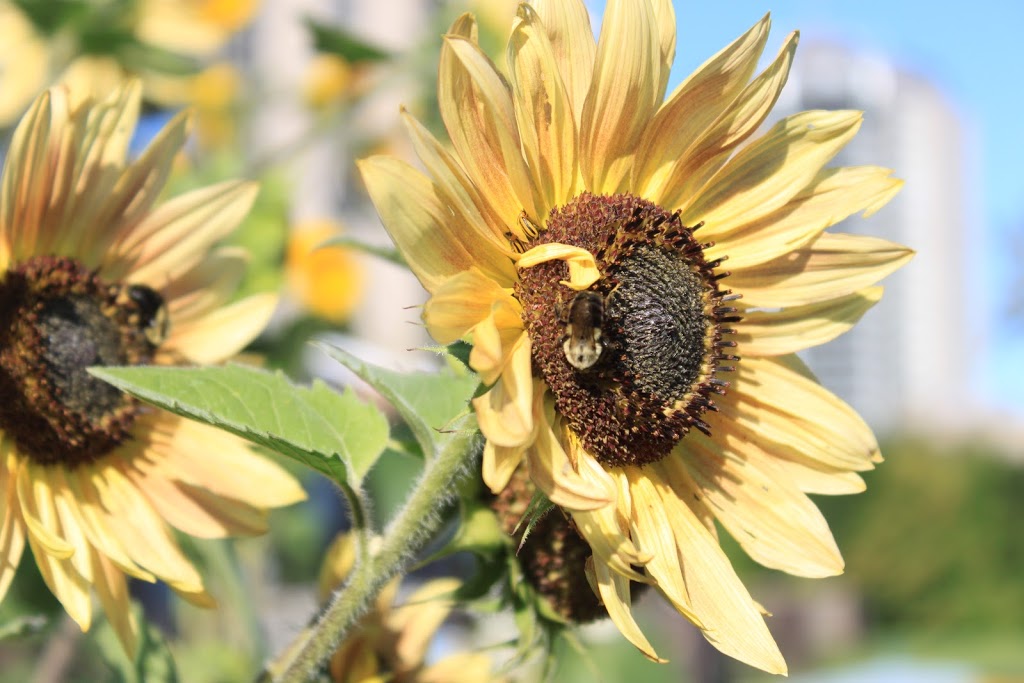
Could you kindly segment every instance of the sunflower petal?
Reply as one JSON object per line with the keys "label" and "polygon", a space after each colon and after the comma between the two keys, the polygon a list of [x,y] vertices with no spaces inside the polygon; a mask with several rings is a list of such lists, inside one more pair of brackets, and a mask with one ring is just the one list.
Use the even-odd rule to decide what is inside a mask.
{"label": "sunflower petal", "polygon": [[202,317],[177,325],[172,325],[169,338],[161,345],[159,360],[171,360],[182,356],[197,364],[205,364],[221,362],[237,354],[264,330],[278,304],[278,295],[274,293],[265,293],[251,296],[214,310]]}
{"label": "sunflower petal", "polygon": [[[435,292],[445,280],[475,265],[496,282],[512,284],[516,276],[509,257],[488,239],[480,239],[480,227],[460,221],[443,199],[443,193],[438,186],[408,164],[388,157],[371,157],[358,163],[364,182],[385,227],[401,252],[406,255],[410,267],[428,292]],[[518,220],[520,206],[514,220]]]}
{"label": "sunflower petal", "polygon": [[840,298],[802,306],[788,307],[777,311],[747,310],[742,311],[742,320],[734,325],[737,334],[733,338],[740,344],[745,356],[772,356],[789,354],[828,342],[852,328],[867,311],[881,299],[883,288],[877,285]]}
{"label": "sunflower petal", "polygon": [[871,286],[909,261],[915,253],[904,246],[878,238],[856,235],[824,233],[808,245],[782,257],[755,267],[734,269],[728,280],[729,288],[742,294],[744,305],[769,308],[805,305],[845,296]]}
{"label": "sunflower petal", "polygon": [[527,268],[553,260],[563,260],[567,263],[569,270],[569,280],[560,281],[560,283],[577,291],[581,291],[589,287],[601,277],[594,256],[587,250],[579,247],[557,243],[549,242],[535,247],[519,255],[516,261],[517,268]]}
{"label": "sunflower petal", "polygon": [[530,340],[528,335],[523,334],[511,352],[510,359],[501,375],[501,379],[486,393],[472,400],[481,431],[488,440],[500,446],[513,447],[527,444],[533,436],[535,427],[533,412],[533,381],[531,369]]}
{"label": "sunflower petal", "polygon": [[505,447],[496,445],[488,439],[485,443],[482,459],[482,479],[492,493],[496,495],[504,490],[521,461],[525,446]]}
{"label": "sunflower petal", "polygon": [[585,4],[580,0],[535,0],[532,4],[547,31],[554,59],[571,104],[576,128],[581,124],[584,103],[591,85],[596,54],[596,44]]}
{"label": "sunflower petal", "polygon": [[783,206],[817,177],[822,167],[850,141],[860,127],[863,115],[855,111],[808,111],[790,116],[777,123],[769,132],[741,150],[710,178],[694,200],[682,210],[682,220],[687,226],[703,221],[710,231],[727,231],[759,219]]}
{"label": "sunflower petal", "polygon": [[[734,658],[771,673],[786,674],[786,665],[754,601],[735,573],[730,561],[689,504],[690,496],[662,496],[667,517],[674,533],[688,593],[694,611],[701,620],[704,637],[720,651]],[[681,481],[669,457],[657,465],[674,491],[687,491],[689,485]]]}
{"label": "sunflower petal", "polygon": [[773,465],[771,456],[755,448],[745,448],[737,452],[724,447],[719,439],[712,439],[700,434],[688,435],[686,451],[673,459],[684,465],[687,472],[703,495],[703,502],[750,556],[762,565],[796,575],[816,578],[841,574],[844,564],[827,523],[816,506]]}
{"label": "sunflower petal", "polygon": [[735,381],[726,395],[717,401],[719,413],[705,413],[712,434],[735,435],[757,444],[765,451],[779,450],[793,459],[818,461],[829,467],[849,471],[871,470],[878,455],[878,444],[871,430],[854,410],[818,383],[803,376],[786,365],[786,357],[774,358],[749,357],[738,364]]}
{"label": "sunflower petal", "polygon": [[9,458],[7,453],[0,452],[0,601],[1,603],[13,580],[24,549],[25,533],[17,510],[18,506],[15,478],[9,468],[9,462],[13,462],[14,458]]}
{"label": "sunflower petal", "polygon": [[656,580],[658,588],[681,614],[699,627],[701,621],[693,611],[683,578],[683,573],[671,525],[666,517],[662,499],[663,495],[675,495],[664,481],[652,476],[652,471],[627,466],[623,471],[628,480],[631,493],[632,511],[631,518],[632,522],[631,533],[639,550],[652,556],[645,568],[648,574]]}
{"label": "sunflower petal", "polygon": [[783,256],[808,244],[827,228],[861,210],[866,218],[887,203],[902,187],[903,181],[892,177],[889,169],[867,166],[823,169],[811,183],[780,208],[746,224],[730,226],[724,230],[709,226],[701,235],[702,239],[709,237],[717,243],[705,250],[706,257],[711,260],[728,255],[730,269],[751,267]]}
{"label": "sunflower petal", "polygon": [[775,60],[755,79],[743,89],[740,93],[687,150],[677,162],[664,169],[655,180],[660,183],[651,188],[651,195],[662,205],[668,207],[678,206],[684,207],[695,201],[699,202],[715,186],[708,180],[730,160],[730,155],[746,140],[757,131],[770,112],[787,80],[798,42],[799,36],[794,32],[788,36]]}
{"label": "sunflower petal", "polygon": [[[513,310],[521,308],[509,288],[502,287],[475,267],[471,267],[444,282],[433,294],[424,307],[424,321],[431,336],[441,344],[449,344],[464,337],[478,324],[491,314],[497,301],[506,302]],[[521,317],[517,328],[522,331]]]}
{"label": "sunflower petal", "polygon": [[188,272],[207,255],[212,245],[235,229],[248,213],[258,193],[258,185],[247,181],[226,181],[215,185],[194,190],[174,197],[147,214],[139,223],[124,233],[108,252],[102,269],[111,278],[124,278],[141,282],[168,283]]}
{"label": "sunflower petal", "polygon": [[124,575],[114,564],[100,553],[91,553],[93,581],[99,599],[105,613],[129,658],[134,659],[138,641],[138,625],[130,606],[130,597]]}
{"label": "sunflower petal", "polygon": [[59,559],[68,559],[74,552],[75,548],[60,536],[59,525],[54,507],[52,494],[45,475],[45,469],[27,460],[20,464],[16,477],[16,486],[22,518],[26,525],[35,552],[43,551]]}
{"label": "sunflower petal", "polygon": [[651,178],[661,170],[665,179],[669,178],[668,168],[679,164],[685,152],[735,98],[752,75],[768,36],[770,21],[768,15],[728,46],[712,57],[681,83],[670,97],[659,109],[646,129],[639,145],[632,177],[632,187],[641,189],[642,196],[656,196],[659,184],[650,185]]}
{"label": "sunflower petal", "polygon": [[615,483],[590,455],[584,454],[577,457],[578,469],[573,467],[569,457],[552,430],[553,409],[549,406],[544,406],[548,415],[540,421],[536,440],[527,453],[531,480],[555,504],[571,512],[597,509],[608,506],[616,500]]}
{"label": "sunflower petal", "polygon": [[402,118],[418,156],[442,193],[442,201],[451,207],[467,225],[480,227],[481,238],[492,240],[500,251],[509,251],[508,230],[489,197],[476,186],[456,158],[446,150],[430,131],[403,109]]}
{"label": "sunflower petal", "polygon": [[515,113],[527,162],[535,175],[543,203],[538,209],[541,217],[546,217],[553,207],[564,204],[575,195],[577,171],[576,148],[576,129],[570,102],[559,74],[554,53],[546,32],[534,10],[528,4],[520,4],[517,23],[508,42],[508,59],[513,88]]}
{"label": "sunflower petal", "polygon": [[657,108],[662,80],[661,41],[652,4],[648,1],[609,0],[605,12],[595,60],[593,81],[584,104],[580,130],[580,166],[586,188],[597,194],[612,194],[626,190],[634,154],[641,135]]}
{"label": "sunflower petal", "polygon": [[618,574],[631,580],[650,584],[650,580],[632,567],[644,565],[652,559],[649,553],[641,552],[632,541],[628,533],[628,526],[617,509],[617,505],[609,505],[589,511],[577,511],[571,515],[577,529],[591,547],[597,566],[607,565]]}
{"label": "sunflower petal", "polygon": [[636,623],[631,613],[631,601],[629,579],[616,573],[610,572],[608,566],[587,557],[586,571],[593,574],[593,583],[597,586],[599,595],[613,622],[625,638],[636,647],[649,659],[655,662],[664,663],[668,661],[659,657]]}
{"label": "sunflower petal", "polygon": [[482,193],[491,198],[498,213],[509,228],[514,230],[523,211],[537,221],[545,217],[539,211],[537,190],[522,155],[511,94],[507,85],[477,45],[459,36],[447,36],[444,42],[441,53],[438,99],[442,117],[455,149],[470,175],[483,185]]}

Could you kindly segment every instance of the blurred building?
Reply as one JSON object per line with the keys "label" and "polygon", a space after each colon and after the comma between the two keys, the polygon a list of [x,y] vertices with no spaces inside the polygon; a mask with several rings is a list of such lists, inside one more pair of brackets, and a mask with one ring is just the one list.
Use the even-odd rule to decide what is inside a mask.
{"label": "blurred building", "polygon": [[882,165],[893,169],[907,182],[900,194],[876,215],[866,220],[855,216],[833,230],[878,236],[913,247],[918,255],[905,267],[885,281],[886,295],[849,334],[802,354],[823,383],[853,405],[877,429],[883,432],[905,428],[946,433],[970,427],[975,418],[970,390],[972,372],[981,343],[981,326],[971,316],[971,297],[980,295],[978,287],[969,286],[972,234],[979,235],[983,226],[970,223],[974,160],[969,151],[969,136],[955,108],[940,90],[921,76],[901,70],[890,62],[834,43],[804,44],[776,110],[782,115],[806,109],[857,109],[866,112],[860,132],[832,163],[836,165]]}

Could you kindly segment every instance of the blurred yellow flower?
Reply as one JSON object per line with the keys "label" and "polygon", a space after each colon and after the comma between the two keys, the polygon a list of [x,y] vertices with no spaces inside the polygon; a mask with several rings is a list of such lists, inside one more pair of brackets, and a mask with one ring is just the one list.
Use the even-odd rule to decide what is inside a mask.
{"label": "blurred yellow flower", "polygon": [[439,343],[471,338],[470,363],[489,390],[473,402],[484,437],[483,478],[493,493],[501,492],[524,459],[535,485],[566,512],[593,552],[585,571],[617,628],[650,659],[660,659],[632,617],[630,582],[650,583],[720,651],[771,673],[787,668],[756,604],[717,543],[716,519],[758,563],[797,575],[816,577],[839,574],[844,564],[826,522],[807,493],[856,493],[865,487],[859,474],[881,460],[873,432],[851,408],[818,384],[794,353],[834,338],[849,329],[882,295],[875,283],[910,260],[911,250],[880,239],[824,231],[853,213],[871,214],[885,204],[903,184],[882,167],[825,167],[860,128],[860,112],[809,111],[788,116],[758,135],[787,78],[798,40],[793,33],[761,74],[753,77],[770,28],[767,16],[664,96],[676,44],[674,12],[669,0],[609,0],[597,41],[582,0],[539,0],[520,6],[507,46],[506,80],[478,47],[473,16],[460,16],[443,40],[437,98],[454,154],[409,115],[405,120],[426,173],[396,159],[375,157],[359,164],[368,191],[394,241],[430,295],[423,319]]}
{"label": "blurred yellow flower", "polygon": [[91,625],[93,590],[128,653],[134,653],[138,628],[129,609],[126,575],[151,582],[161,579],[188,601],[207,607],[213,604],[196,569],[179,548],[169,526],[203,539],[264,533],[268,508],[291,504],[306,496],[288,472],[252,452],[243,441],[221,431],[146,407],[86,373],[94,365],[213,363],[232,357],[260,333],[276,306],[276,295],[258,295],[229,303],[247,265],[244,251],[216,246],[246,216],[258,190],[252,182],[228,181],[158,202],[175,154],[185,141],[188,120],[177,115],[133,162],[126,158],[140,108],[140,85],[134,81],[98,103],[75,81],[44,91],[15,130],[0,183],[0,599],[8,590],[27,541],[46,584],[84,631]]}
{"label": "blurred yellow flower", "polygon": [[203,57],[208,57],[221,48],[233,34],[246,26],[256,14],[260,4],[258,0],[140,0],[137,4],[137,21],[135,31],[138,38],[144,42],[173,52]]}
{"label": "blurred yellow flower", "polygon": [[328,53],[317,53],[310,62],[305,76],[304,91],[304,97],[307,104],[314,109],[322,109],[340,102],[350,96],[355,80],[356,68],[339,55]]}
{"label": "blurred yellow flower", "polygon": [[[448,656],[433,664],[427,665],[425,659],[429,645],[454,606],[451,596],[461,584],[454,578],[434,579],[424,584],[396,605],[400,579],[396,578],[385,586],[371,609],[349,633],[330,660],[329,669],[332,681],[339,683],[472,683],[500,680],[491,675],[491,661],[486,655],[478,653],[459,653]],[[333,543],[322,566],[319,583],[321,600],[325,600],[342,582],[355,564],[355,546],[350,534],[341,534]]]}
{"label": "blurred yellow flower", "polygon": [[286,276],[290,290],[301,305],[312,313],[332,322],[341,323],[347,320],[362,300],[363,292],[363,271],[357,256],[349,248],[338,245],[324,245],[331,239],[343,234],[342,227],[328,220],[312,220],[295,225],[289,237],[286,259]]}

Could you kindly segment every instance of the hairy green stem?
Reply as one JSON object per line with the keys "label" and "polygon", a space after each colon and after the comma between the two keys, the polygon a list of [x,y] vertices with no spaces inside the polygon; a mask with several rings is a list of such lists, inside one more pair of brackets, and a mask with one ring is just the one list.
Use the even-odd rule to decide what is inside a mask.
{"label": "hairy green stem", "polygon": [[[345,586],[335,594],[314,625],[304,630],[276,661],[269,665],[262,680],[273,680],[277,683],[301,683],[313,676],[324,661],[335,651],[345,634],[367,610],[390,578],[403,572],[415,560],[415,554],[442,522],[440,513],[455,491],[453,483],[463,472],[475,453],[478,439],[472,431],[456,431],[448,434],[436,456],[427,461],[423,473],[402,509],[388,527],[378,547],[370,549],[359,557]],[[276,678],[270,679],[266,672],[281,672]]]}

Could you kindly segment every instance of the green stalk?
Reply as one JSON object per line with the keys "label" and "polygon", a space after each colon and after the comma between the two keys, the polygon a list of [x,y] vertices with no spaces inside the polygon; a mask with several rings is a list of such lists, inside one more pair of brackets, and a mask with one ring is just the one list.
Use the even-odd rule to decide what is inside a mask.
{"label": "green stalk", "polygon": [[[478,446],[474,431],[449,432],[435,457],[428,460],[423,473],[401,510],[387,529],[379,545],[366,542],[366,533],[362,534],[361,552],[344,587],[333,595],[330,602],[314,625],[304,630],[264,672],[260,680],[278,683],[302,683],[309,680],[337,648],[346,633],[367,610],[388,581],[394,576],[405,572],[415,559],[415,554],[442,523],[440,512],[453,495],[455,481],[463,475]],[[281,672],[276,677],[270,672]]]}

